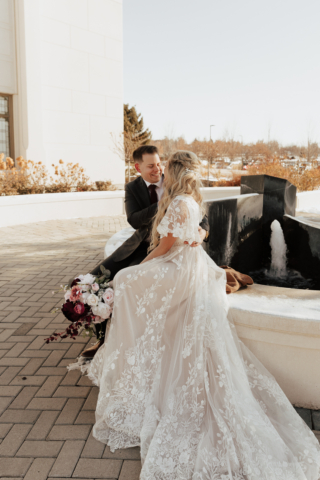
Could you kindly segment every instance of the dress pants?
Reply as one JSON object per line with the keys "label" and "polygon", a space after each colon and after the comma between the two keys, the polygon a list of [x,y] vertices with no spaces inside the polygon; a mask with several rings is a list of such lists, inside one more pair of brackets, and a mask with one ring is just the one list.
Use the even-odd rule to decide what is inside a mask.
{"label": "dress pants", "polygon": [[[113,279],[117,272],[127,267],[137,265],[141,263],[145,259],[148,254],[149,242],[142,241],[136,250],[126,258],[120,261],[114,261],[114,253],[108,257],[90,272],[93,275],[101,275],[100,265],[102,265],[111,272],[111,280]],[[107,320],[99,324],[96,325],[96,330],[97,338],[103,338],[105,333],[106,328]]]}

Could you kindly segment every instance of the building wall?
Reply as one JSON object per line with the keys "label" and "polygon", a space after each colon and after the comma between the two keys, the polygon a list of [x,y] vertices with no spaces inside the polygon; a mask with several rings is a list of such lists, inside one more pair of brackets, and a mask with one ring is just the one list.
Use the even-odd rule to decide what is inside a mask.
{"label": "building wall", "polygon": [[[15,152],[35,161],[43,161],[48,167],[62,159],[66,162],[80,163],[93,180],[111,179],[116,184],[124,184],[124,164],[114,151],[111,133],[118,139],[123,129],[122,0],[0,0],[0,19],[6,10],[8,38],[6,58],[0,57],[0,62],[16,63],[16,72],[10,74],[6,66],[7,86],[0,75],[0,93],[14,93]],[[16,40],[16,59],[14,49],[14,28]]]}
{"label": "building wall", "polygon": [[14,11],[14,6],[12,1],[8,0],[0,0],[0,93],[5,93],[12,94],[16,93],[16,68],[15,45]]}

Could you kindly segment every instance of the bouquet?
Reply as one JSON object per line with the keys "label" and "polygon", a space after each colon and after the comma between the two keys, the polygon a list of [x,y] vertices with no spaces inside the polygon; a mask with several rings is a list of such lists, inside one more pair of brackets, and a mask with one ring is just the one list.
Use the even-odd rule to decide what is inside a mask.
{"label": "bouquet", "polygon": [[[45,339],[46,343],[56,340],[60,337],[61,339],[69,337],[74,339],[82,332],[86,335],[92,336],[95,332],[95,325],[111,318],[113,308],[114,296],[113,288],[111,286],[110,279],[111,273],[102,266],[99,266],[103,275],[96,277],[89,273],[85,275],[80,275],[75,279],[70,281],[68,285],[61,286],[64,293],[65,303],[62,305],[61,310],[64,315],[72,323],[64,332],[58,333],[53,333],[49,338]],[[58,308],[53,310],[53,313],[57,313],[60,309]]]}

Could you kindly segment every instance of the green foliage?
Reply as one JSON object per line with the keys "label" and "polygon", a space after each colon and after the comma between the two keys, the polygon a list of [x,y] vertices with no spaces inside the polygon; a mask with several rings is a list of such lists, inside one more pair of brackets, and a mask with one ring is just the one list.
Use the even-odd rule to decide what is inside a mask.
{"label": "green foliage", "polygon": [[130,108],[128,104],[124,104],[124,133],[130,136],[130,138],[136,142],[140,145],[148,144],[151,138],[151,133],[148,129],[144,130],[144,123],[143,118],[141,114],[137,112],[135,106]]}

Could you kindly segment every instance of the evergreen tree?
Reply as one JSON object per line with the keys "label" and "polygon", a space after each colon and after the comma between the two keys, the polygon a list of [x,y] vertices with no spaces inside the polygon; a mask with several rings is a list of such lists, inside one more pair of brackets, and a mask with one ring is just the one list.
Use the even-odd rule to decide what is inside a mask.
{"label": "evergreen tree", "polygon": [[124,131],[125,135],[130,137],[133,141],[140,145],[148,144],[151,138],[151,133],[148,129],[144,130],[144,123],[143,118],[139,112],[138,114],[134,105],[130,109],[129,104],[124,104]]}

